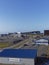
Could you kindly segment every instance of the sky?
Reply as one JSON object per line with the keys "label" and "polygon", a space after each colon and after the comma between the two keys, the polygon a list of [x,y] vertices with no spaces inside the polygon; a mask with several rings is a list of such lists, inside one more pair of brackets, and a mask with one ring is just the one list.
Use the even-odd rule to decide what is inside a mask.
{"label": "sky", "polygon": [[42,31],[46,29],[49,29],[49,0],[0,0],[0,33],[4,33],[13,32],[22,32],[29,31],[33,31],[37,30]]}

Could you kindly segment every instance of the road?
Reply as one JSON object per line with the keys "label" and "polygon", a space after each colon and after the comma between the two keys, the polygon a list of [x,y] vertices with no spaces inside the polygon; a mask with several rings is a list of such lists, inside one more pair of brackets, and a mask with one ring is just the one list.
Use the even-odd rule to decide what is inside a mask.
{"label": "road", "polygon": [[0,49],[0,52],[5,49],[17,49],[21,48],[26,42],[26,44],[30,42],[29,39],[26,39],[18,43],[8,47]]}

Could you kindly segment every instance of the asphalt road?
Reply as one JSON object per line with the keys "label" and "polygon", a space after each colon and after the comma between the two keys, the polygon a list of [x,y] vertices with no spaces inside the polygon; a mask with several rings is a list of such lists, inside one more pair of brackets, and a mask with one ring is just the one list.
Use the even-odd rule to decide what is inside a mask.
{"label": "asphalt road", "polygon": [[17,49],[21,48],[24,44],[29,42],[29,39],[26,39],[22,41],[11,46],[4,48],[0,48],[0,52],[5,49]]}

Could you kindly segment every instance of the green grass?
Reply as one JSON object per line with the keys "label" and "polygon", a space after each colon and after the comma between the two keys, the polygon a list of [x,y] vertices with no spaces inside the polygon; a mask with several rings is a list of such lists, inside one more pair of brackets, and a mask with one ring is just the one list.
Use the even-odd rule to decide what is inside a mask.
{"label": "green grass", "polygon": [[11,45],[8,43],[0,43],[0,48],[10,47],[9,46]]}

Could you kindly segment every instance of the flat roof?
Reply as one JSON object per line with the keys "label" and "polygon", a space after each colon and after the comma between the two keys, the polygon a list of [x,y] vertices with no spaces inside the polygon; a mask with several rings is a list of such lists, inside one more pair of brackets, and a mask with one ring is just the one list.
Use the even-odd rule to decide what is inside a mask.
{"label": "flat roof", "polygon": [[5,49],[1,52],[0,53],[0,57],[11,57],[14,58],[12,57],[17,58],[35,58],[37,55],[37,50],[35,49]]}

